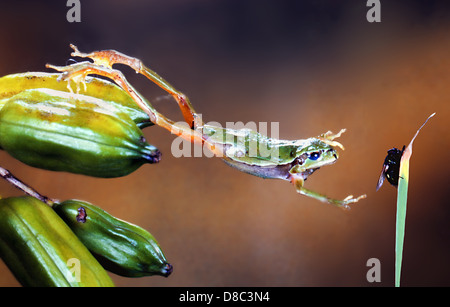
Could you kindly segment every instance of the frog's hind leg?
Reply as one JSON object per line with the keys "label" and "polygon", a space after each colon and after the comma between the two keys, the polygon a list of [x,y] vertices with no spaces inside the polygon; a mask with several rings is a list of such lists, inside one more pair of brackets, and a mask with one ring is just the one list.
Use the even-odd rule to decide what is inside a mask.
{"label": "frog's hind leg", "polygon": [[90,53],[81,53],[75,45],[71,44],[70,46],[75,51],[70,55],[74,56],[91,58],[96,65],[112,68],[112,65],[119,64],[127,65],[136,71],[136,73],[140,73],[149,79],[171,95],[177,102],[185,120],[193,130],[194,129],[202,124],[200,116],[198,116],[190,102],[188,97],[176,89],[154,71],[144,65],[141,60],[126,55],[114,50],[95,51]]}
{"label": "frog's hind leg", "polygon": [[193,130],[185,124],[176,123],[160,113],[135,90],[120,71],[110,68],[111,67],[100,66],[95,63],[89,62],[81,62],[70,65],[61,67],[47,64],[46,67],[62,72],[61,79],[68,81],[72,80],[77,83],[84,82],[85,76],[92,74],[103,76],[114,81],[124,90],[128,93],[144,112],[148,114],[151,121],[155,124],[164,128],[172,133],[177,135],[190,142],[202,145],[206,145],[208,149],[218,156],[222,156],[222,150],[214,145],[209,143],[199,131]]}
{"label": "frog's hind leg", "polygon": [[47,64],[46,67],[62,72],[62,73],[58,80],[73,81],[77,84],[77,89],[79,83],[83,83],[88,74],[94,74],[103,76],[113,80],[123,89],[128,93],[139,106],[142,109],[149,115],[151,121],[156,124],[166,127],[170,126],[171,122],[162,115],[156,111],[154,107],[149,103],[147,103],[143,97],[131,86],[120,71],[106,67],[97,65],[97,64],[85,61],[87,62],[80,62],[66,66],[56,66]]}

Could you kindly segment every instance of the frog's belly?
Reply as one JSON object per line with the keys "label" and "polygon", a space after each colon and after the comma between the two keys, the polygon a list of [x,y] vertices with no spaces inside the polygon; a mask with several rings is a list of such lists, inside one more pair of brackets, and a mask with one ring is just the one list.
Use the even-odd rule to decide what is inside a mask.
{"label": "frog's belly", "polygon": [[285,164],[281,165],[267,166],[263,166],[251,165],[240,162],[237,162],[227,158],[224,158],[223,161],[227,164],[243,172],[256,176],[267,179],[277,179],[290,180],[290,176],[289,171],[292,167],[292,163]]}

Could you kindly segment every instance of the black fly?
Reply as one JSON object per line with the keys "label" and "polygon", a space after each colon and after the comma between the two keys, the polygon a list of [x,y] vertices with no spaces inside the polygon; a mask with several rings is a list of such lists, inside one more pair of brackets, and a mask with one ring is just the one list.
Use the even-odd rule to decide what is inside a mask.
{"label": "black fly", "polygon": [[376,188],[377,192],[380,187],[381,187],[383,183],[385,178],[387,179],[390,184],[396,187],[398,186],[399,175],[400,163],[405,147],[403,146],[402,150],[395,148],[388,150],[388,154],[385,159],[383,165],[380,177],[377,184]]}

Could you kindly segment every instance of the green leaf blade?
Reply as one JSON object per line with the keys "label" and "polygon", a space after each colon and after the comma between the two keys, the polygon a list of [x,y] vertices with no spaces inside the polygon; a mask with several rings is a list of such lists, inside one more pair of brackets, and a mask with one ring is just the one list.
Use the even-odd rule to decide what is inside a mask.
{"label": "green leaf blade", "polygon": [[395,251],[395,286],[398,287],[400,286],[400,280],[402,260],[404,240],[405,230],[406,217],[407,203],[408,185],[409,177],[409,159],[402,160],[400,166],[400,175],[398,187],[397,200],[396,232]]}

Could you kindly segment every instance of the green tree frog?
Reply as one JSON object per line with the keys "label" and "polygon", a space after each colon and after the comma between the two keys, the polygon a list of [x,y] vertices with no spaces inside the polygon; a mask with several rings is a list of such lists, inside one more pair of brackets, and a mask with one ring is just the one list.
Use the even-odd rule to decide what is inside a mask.
{"label": "green tree frog", "polygon": [[[74,81],[79,89],[78,83],[83,83],[86,77],[91,74],[99,75],[112,79],[131,96],[141,109],[145,111],[153,123],[191,142],[205,146],[213,153],[224,160],[227,164],[241,171],[264,178],[287,180],[291,182],[299,193],[344,209],[348,209],[350,204],[358,201],[367,195],[362,195],[355,198],[351,195],[342,200],[333,199],[319,193],[306,189],[304,183],[308,176],[321,167],[335,162],[338,158],[336,147],[343,149],[342,145],[333,139],[339,138],[345,129],[336,134],[329,131],[317,137],[293,141],[270,138],[257,132],[246,129],[236,130],[216,127],[204,124],[199,115],[194,109],[187,96],[177,90],[155,72],[144,65],[139,59],[128,56],[114,50],[95,51],[90,53],[81,53],[76,46],[70,45],[74,51],[71,55],[90,59],[94,62],[86,61],[60,67],[47,64],[47,67],[62,72],[59,80]],[[167,118],[159,112],[129,84],[122,72],[111,67],[115,64],[123,64],[128,66],[143,75],[173,96],[179,106],[187,125],[182,125]],[[263,147],[267,154],[262,154]]]}

